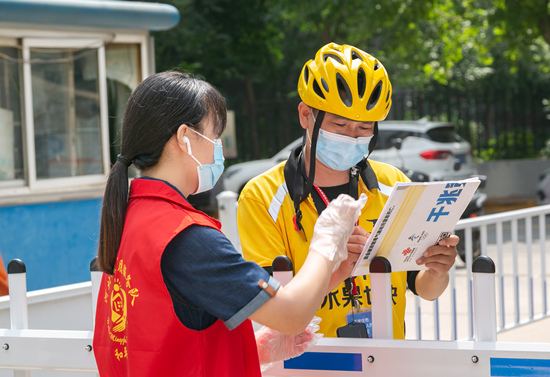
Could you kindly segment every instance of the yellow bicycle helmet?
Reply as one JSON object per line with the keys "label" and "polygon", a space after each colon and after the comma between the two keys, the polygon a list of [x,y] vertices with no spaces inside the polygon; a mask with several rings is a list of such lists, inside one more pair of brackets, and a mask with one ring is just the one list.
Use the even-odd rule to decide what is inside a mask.
{"label": "yellow bicycle helmet", "polygon": [[381,121],[385,119],[391,107],[391,97],[392,91],[391,84],[384,66],[375,58],[369,54],[359,49],[349,45],[339,45],[335,43],[328,43],[317,52],[314,60],[309,60],[303,67],[298,84],[298,90],[301,100],[308,106],[356,121]]}

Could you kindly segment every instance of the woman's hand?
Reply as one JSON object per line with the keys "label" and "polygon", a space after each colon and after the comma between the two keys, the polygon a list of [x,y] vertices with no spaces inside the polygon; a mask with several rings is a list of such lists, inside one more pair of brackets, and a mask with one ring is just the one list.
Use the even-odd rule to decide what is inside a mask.
{"label": "woman's hand", "polygon": [[302,355],[310,347],[316,343],[318,339],[322,338],[323,334],[317,333],[321,319],[314,316],[310,323],[303,332],[297,335],[286,335],[265,326],[255,332],[258,354],[262,372],[271,367],[273,363],[280,361],[287,360]]}
{"label": "woman's hand", "polygon": [[340,283],[349,277],[356,264],[365,244],[367,241],[370,234],[360,226],[355,226],[350,236],[347,244],[348,258],[342,262],[338,269],[332,274],[329,286],[329,291],[331,291],[337,287]]}

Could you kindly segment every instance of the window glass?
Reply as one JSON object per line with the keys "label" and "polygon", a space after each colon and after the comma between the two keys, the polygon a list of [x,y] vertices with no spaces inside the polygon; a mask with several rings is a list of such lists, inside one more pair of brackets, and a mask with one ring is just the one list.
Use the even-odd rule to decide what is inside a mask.
{"label": "window glass", "polygon": [[[111,164],[115,163],[120,150],[120,137],[122,120],[125,106],[129,97],[132,92],[142,80],[141,71],[140,44],[110,44],[106,46],[106,68],[108,99],[109,129],[110,153]],[[130,176],[135,176],[133,164],[129,172]]]}
{"label": "window glass", "polygon": [[24,170],[22,130],[22,110],[21,103],[22,99],[21,66],[19,63],[21,59],[21,50],[14,47],[10,47],[0,46],[0,186],[9,181],[24,179]]}
{"label": "window glass", "polygon": [[450,126],[446,126],[444,127],[439,127],[428,130],[427,133],[430,139],[436,142],[444,143],[455,142],[459,142],[463,139],[454,131],[454,127]]}
{"label": "window glass", "polygon": [[31,50],[31,69],[36,165],[36,174],[38,179],[70,177],[103,173],[100,126],[97,49],[73,50],[40,48]]}
{"label": "window glass", "polygon": [[382,130],[379,129],[379,136],[376,147],[377,150],[384,149],[389,149],[396,146],[400,139],[401,143],[405,138],[412,136],[417,136],[416,133],[408,131],[383,130]]}

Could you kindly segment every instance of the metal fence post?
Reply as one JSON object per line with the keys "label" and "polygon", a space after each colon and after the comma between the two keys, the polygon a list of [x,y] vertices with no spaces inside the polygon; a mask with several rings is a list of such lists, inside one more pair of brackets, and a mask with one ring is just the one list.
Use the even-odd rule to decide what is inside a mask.
{"label": "metal fence post", "polygon": [[215,197],[218,201],[218,212],[219,220],[222,225],[222,231],[240,253],[242,251],[238,232],[237,221],[237,203],[238,195],[231,191],[223,191]]}
{"label": "metal fence post", "polygon": [[8,282],[10,289],[9,295],[10,297],[10,311],[11,329],[17,330],[28,329],[28,315],[27,296],[26,265],[19,259],[14,259],[8,263]]}
{"label": "metal fence post", "polygon": [[372,320],[373,338],[378,339],[393,339],[393,325],[392,302],[391,277],[391,264],[385,257],[374,257],[369,266],[370,273],[372,304]]}
{"label": "metal fence post", "polygon": [[[10,302],[10,312],[11,330],[23,330],[29,328],[28,316],[27,293],[26,270],[25,264],[19,259],[12,259],[8,265],[8,279]],[[13,372],[14,377],[30,377],[30,371],[24,371],[18,370]],[[24,355],[26,350],[10,350],[10,346],[8,342],[3,344],[3,349],[8,352],[10,351]]]}
{"label": "metal fence post", "polygon": [[486,256],[482,255],[474,260],[472,267],[473,277],[474,313],[474,341],[496,342],[497,338],[496,323],[496,308],[495,285],[495,265],[492,259]]}
{"label": "metal fence post", "polygon": [[95,322],[96,310],[99,292],[100,287],[103,273],[99,269],[97,262],[97,257],[92,259],[90,264],[91,282],[92,306],[92,331],[95,327]]}

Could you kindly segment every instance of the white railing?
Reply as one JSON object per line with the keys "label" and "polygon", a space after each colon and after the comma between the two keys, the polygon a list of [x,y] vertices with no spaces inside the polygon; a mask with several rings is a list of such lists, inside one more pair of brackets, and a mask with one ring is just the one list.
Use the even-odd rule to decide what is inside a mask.
{"label": "white railing", "polygon": [[[301,357],[274,364],[264,375],[279,376],[390,376],[464,376],[527,375],[550,375],[550,344],[534,343],[496,343],[496,311],[494,264],[489,257],[477,258],[473,265],[474,340],[445,342],[420,340],[391,340],[391,305],[380,305],[381,301],[390,302],[391,292],[391,281],[383,263],[371,264],[372,269],[373,328],[381,330],[373,333],[374,339],[327,338],[321,340]],[[31,376],[31,372],[54,372],[56,376],[97,374],[92,345],[93,332],[84,330],[52,330],[28,329],[29,318],[26,285],[26,274],[23,264],[16,260],[8,265],[10,292],[10,310],[11,328],[1,330],[0,369],[1,375]],[[68,295],[63,295],[60,288],[53,298],[57,301],[70,300],[76,296],[92,297],[92,313],[97,295],[100,273],[93,271],[91,289],[78,293],[72,292],[76,287],[67,286]],[[65,315],[71,315],[70,311],[64,305]],[[51,291],[43,294],[51,296]]]}
{"label": "white railing", "polygon": [[[97,296],[99,272],[93,270],[91,280],[94,286],[90,282],[32,292],[27,292],[26,277],[26,267],[22,261],[15,259],[8,264],[8,281],[10,289],[9,300],[2,298],[0,304],[0,313],[6,314],[5,306],[9,304],[9,328],[0,328],[0,376],[30,376],[30,371],[64,372],[63,376],[76,373],[81,376],[83,372],[96,376],[97,370],[92,346],[94,309]],[[34,327],[30,328],[29,323]]]}
{"label": "white railing", "polygon": [[373,339],[326,338],[322,340],[310,350],[300,357],[278,363],[264,374],[274,376],[355,376],[359,375],[372,376],[468,376],[472,377],[493,376],[550,376],[550,344],[534,343],[496,343],[496,330],[495,265],[489,257],[482,256],[475,259],[472,267],[473,279],[474,337],[473,341],[463,340],[459,341],[393,340],[391,305],[391,268],[385,259],[373,260],[370,265],[373,307],[372,317],[373,323]]}
{"label": "white railing", "polygon": [[[502,332],[545,318],[549,316],[547,283],[550,277],[547,268],[546,251],[548,242],[546,217],[550,212],[550,204],[526,209],[505,212],[460,220],[454,230],[464,229],[465,238],[466,260],[464,264],[457,257],[457,262],[451,271],[449,287],[441,297],[432,303],[423,301],[415,296],[414,305],[407,306],[407,316],[415,316],[415,326],[408,327],[410,339],[427,339],[440,340],[473,339],[472,274],[472,251],[473,247],[472,230],[477,228],[480,232],[481,254],[491,257],[496,263],[497,295],[497,332]],[[446,334],[441,334],[442,327],[451,330]],[[421,326],[428,321],[433,324]],[[442,308],[449,309],[442,314]]]}

